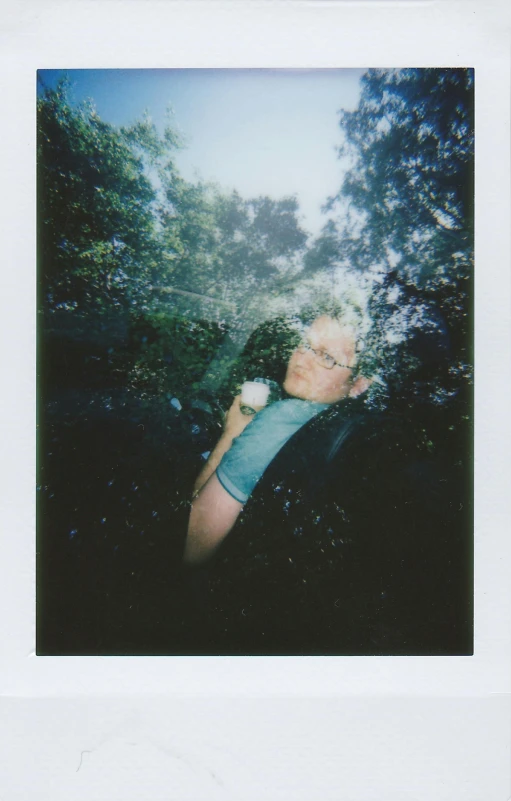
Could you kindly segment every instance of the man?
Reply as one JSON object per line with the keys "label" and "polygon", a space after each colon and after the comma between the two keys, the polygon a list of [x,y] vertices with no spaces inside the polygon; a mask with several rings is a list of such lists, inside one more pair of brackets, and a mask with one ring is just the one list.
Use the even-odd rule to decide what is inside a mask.
{"label": "man", "polygon": [[[469,654],[472,648],[472,587],[471,512],[466,493],[466,475],[459,444],[449,441],[451,433],[443,407],[406,396],[381,412],[363,403],[369,380],[357,372],[359,361],[356,330],[339,320],[323,315],[313,323],[303,344],[291,355],[284,386],[290,398],[258,413],[248,425],[239,412],[239,401],[233,403],[222,439],[197,483],[198,494],[192,506],[185,553],[187,564],[205,564],[215,554],[208,572],[203,621],[198,627],[204,652],[222,654]],[[252,473],[246,452],[258,465]],[[303,414],[292,415],[296,406]]]}
{"label": "man", "polygon": [[253,418],[241,413],[239,395],[235,400],[227,415],[223,433],[196,482],[183,560],[188,564],[202,564],[210,559],[234,525],[254,487],[276,454],[296,431],[319,413],[349,397],[357,397],[366,390],[370,382],[368,378],[357,374],[357,332],[353,325],[327,315],[321,315],[311,325],[305,338],[291,356],[283,387],[289,397],[262,410]]}

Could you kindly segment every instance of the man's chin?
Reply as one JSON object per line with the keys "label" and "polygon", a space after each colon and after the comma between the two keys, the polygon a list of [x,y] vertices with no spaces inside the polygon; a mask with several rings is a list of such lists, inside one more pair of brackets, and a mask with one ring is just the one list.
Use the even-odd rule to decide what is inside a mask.
{"label": "man's chin", "polygon": [[283,387],[286,393],[292,397],[304,400],[310,400],[309,394],[307,391],[307,386],[303,381],[292,379],[284,382]]}

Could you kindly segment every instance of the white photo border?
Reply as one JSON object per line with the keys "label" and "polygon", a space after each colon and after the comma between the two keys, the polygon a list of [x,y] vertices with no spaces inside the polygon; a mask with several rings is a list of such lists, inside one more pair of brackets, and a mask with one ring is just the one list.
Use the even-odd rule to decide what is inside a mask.
{"label": "white photo border", "polygon": [[[511,295],[509,231],[510,210],[510,18],[505,2],[431,2],[406,3],[264,2],[160,2],[153,0],[62,1],[34,0],[3,14],[0,57],[4,121],[2,125],[2,174],[5,182],[2,200],[2,333],[4,379],[1,417],[5,435],[2,474],[2,532],[0,570],[3,639],[0,648],[0,696],[34,699],[137,698],[155,696],[211,700],[217,698],[272,698],[378,698],[392,703],[397,698],[473,699],[510,693],[511,656],[510,540],[507,534],[511,509],[509,486],[510,428],[509,424]],[[473,66],[476,90],[476,182],[475,599],[475,655],[456,657],[107,657],[36,657],[35,652],[35,430],[36,419],[35,126],[36,70],[54,68],[298,68]]]}

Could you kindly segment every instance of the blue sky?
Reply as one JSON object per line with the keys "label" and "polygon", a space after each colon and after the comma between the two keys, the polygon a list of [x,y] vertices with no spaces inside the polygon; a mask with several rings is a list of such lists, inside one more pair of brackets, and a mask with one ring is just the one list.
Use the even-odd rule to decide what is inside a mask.
{"label": "blue sky", "polygon": [[[319,211],[326,198],[337,191],[341,183],[343,169],[335,151],[341,140],[337,112],[342,108],[350,110],[357,106],[363,69],[321,70],[219,70],[187,69],[179,70],[133,69],[100,70],[67,70],[71,82],[72,100],[78,103],[86,98],[93,99],[99,116],[116,125],[129,124],[147,111],[159,129],[165,126],[167,107],[173,107],[172,123],[186,136],[187,148],[178,154],[176,161],[183,176],[189,180],[201,179],[216,182],[225,190],[236,189],[245,198],[266,195],[276,198],[292,194],[297,195],[305,229],[317,234],[326,218]],[[39,74],[46,85],[53,87],[63,70],[41,70]]]}

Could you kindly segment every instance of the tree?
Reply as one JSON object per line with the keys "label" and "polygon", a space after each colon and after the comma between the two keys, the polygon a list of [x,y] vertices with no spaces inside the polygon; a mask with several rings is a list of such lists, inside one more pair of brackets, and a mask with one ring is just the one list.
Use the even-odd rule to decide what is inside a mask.
{"label": "tree", "polygon": [[[296,267],[307,240],[298,218],[298,202],[292,197],[276,200],[266,197],[245,200],[236,192],[224,193],[216,186],[185,181],[175,165],[175,152],[183,142],[169,124],[161,136],[147,114],[129,126],[118,128],[101,120],[91,103],[72,106],[66,81],[61,81],[55,90],[46,89],[38,99],[38,196],[40,305],[47,332],[65,330],[73,342],[78,339],[96,342],[108,355],[108,365],[115,359],[120,373],[128,371],[130,384],[161,389],[169,380],[181,386],[180,344],[191,337],[204,338],[204,349],[198,341],[195,355],[205,371],[216,337],[209,336],[208,321],[216,323],[215,331],[230,332],[210,373],[221,372],[244,342],[247,332],[268,315],[266,299]],[[133,331],[150,331],[151,345],[144,334],[138,341]],[[196,385],[199,366],[186,377]],[[59,344],[64,350],[72,345],[66,340]]]}
{"label": "tree", "polygon": [[329,207],[348,199],[352,236],[345,239],[344,248],[355,266],[367,267],[369,263],[382,263],[388,268],[400,264],[400,271],[423,285],[431,279],[436,280],[451,267],[468,269],[472,250],[473,220],[473,72],[465,69],[408,69],[404,70],[370,70],[362,79],[362,98],[355,112],[342,112],[340,124],[346,142],[339,152],[349,157],[352,163],[339,194],[329,202]]}
{"label": "tree", "polygon": [[147,165],[164,156],[175,144],[167,133],[163,141],[159,139],[153,126],[146,120],[120,130],[101,120],[91,105],[73,108],[69,101],[66,81],[61,81],[55,90],[46,90],[38,100],[38,172],[39,272],[42,290],[42,305],[46,308],[77,308],[85,312],[135,302],[150,282],[160,261],[160,253],[153,206],[156,199],[156,192],[147,173]]}
{"label": "tree", "polygon": [[[174,169],[166,169],[162,175],[166,204],[161,207],[164,268],[161,274],[162,282],[186,291],[204,295],[207,300],[212,298],[243,310],[244,327],[253,316],[257,317],[256,306],[265,303],[264,297],[277,288],[284,277],[297,270],[296,261],[304,251],[308,236],[300,225],[298,217],[298,203],[295,197],[286,197],[276,200],[266,197],[245,200],[235,191],[227,195],[214,186],[203,184],[189,184],[179,177]],[[225,314],[224,308],[219,305],[219,314]]]}
{"label": "tree", "polygon": [[306,258],[312,269],[334,269],[339,264],[373,278],[373,311],[379,321],[379,347],[386,350],[386,371],[398,364],[394,357],[404,338],[414,330],[443,327],[450,354],[448,374],[452,383],[446,394],[455,392],[454,385],[471,380],[471,324],[473,261],[473,71],[469,69],[421,69],[381,70],[371,69],[362,77],[362,93],[358,108],[352,112],[340,112],[340,126],[344,141],[338,152],[347,161],[348,169],[338,195],[329,199],[326,208],[336,216],[326,226]]}

